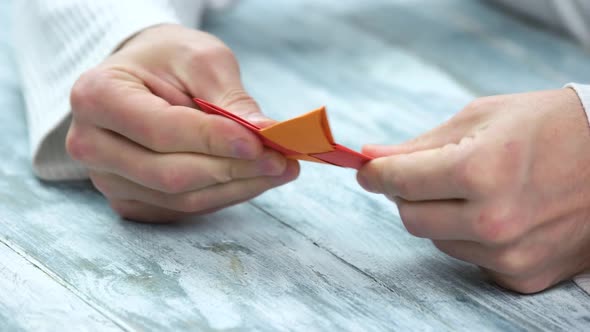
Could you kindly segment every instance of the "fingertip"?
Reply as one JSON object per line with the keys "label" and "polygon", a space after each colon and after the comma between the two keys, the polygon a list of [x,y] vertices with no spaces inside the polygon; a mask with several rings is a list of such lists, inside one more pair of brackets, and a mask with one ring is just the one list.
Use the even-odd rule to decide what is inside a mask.
{"label": "fingertip", "polygon": [[265,149],[262,155],[258,161],[258,166],[262,174],[268,176],[278,176],[282,175],[285,171],[287,167],[287,158],[278,152],[271,149]]}
{"label": "fingertip", "polygon": [[300,165],[298,161],[290,159],[287,159],[287,167],[285,173],[282,175],[285,176],[290,180],[288,181],[292,181],[298,178],[300,174]]}
{"label": "fingertip", "polygon": [[230,141],[230,156],[234,158],[241,159],[254,160],[262,156],[263,152],[262,145],[256,137],[252,138],[246,137],[239,137]]}
{"label": "fingertip", "polygon": [[299,177],[300,171],[300,167],[299,163],[295,160],[289,159],[287,159],[287,164],[285,170],[282,175],[279,176],[275,178],[278,184],[283,184],[294,181],[295,180]]}
{"label": "fingertip", "polygon": [[370,175],[369,167],[370,166],[366,165],[364,167],[360,169],[356,176],[357,181],[362,188],[367,191],[375,193],[377,192],[373,181]]}
{"label": "fingertip", "polygon": [[231,120],[215,115],[207,115],[213,118],[211,133],[212,137],[210,137],[209,149],[212,154],[239,159],[255,160],[261,157],[264,151],[262,143],[256,134],[239,124]]}
{"label": "fingertip", "polygon": [[366,163],[357,173],[357,181],[362,188],[369,192],[379,194],[384,193],[383,174],[385,169],[385,165],[389,158],[377,158]]}

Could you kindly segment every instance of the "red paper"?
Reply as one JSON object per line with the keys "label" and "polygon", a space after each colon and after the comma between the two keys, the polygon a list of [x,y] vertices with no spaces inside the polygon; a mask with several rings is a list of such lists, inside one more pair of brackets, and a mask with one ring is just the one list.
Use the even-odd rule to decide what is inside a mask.
{"label": "red paper", "polygon": [[264,145],[280,152],[289,158],[329,164],[344,167],[358,169],[372,158],[335,143],[332,136],[326,114],[325,108],[321,108],[290,120],[280,122],[266,128],[261,128],[240,117],[204,100],[193,98],[202,111],[211,114],[220,115],[239,123],[259,136]]}

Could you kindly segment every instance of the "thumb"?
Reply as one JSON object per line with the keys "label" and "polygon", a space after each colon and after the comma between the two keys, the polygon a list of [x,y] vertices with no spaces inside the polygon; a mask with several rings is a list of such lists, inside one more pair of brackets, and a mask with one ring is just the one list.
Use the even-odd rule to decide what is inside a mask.
{"label": "thumb", "polygon": [[258,104],[246,91],[240,88],[232,90],[224,95],[224,97],[218,102],[216,104],[226,110],[241,117],[251,123],[259,127],[264,128],[276,123],[276,121],[266,116],[262,113]]}

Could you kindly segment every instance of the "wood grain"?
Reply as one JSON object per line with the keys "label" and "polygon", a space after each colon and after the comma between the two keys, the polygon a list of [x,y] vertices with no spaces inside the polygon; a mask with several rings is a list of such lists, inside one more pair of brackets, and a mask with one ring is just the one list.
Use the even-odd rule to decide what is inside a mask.
{"label": "wood grain", "polygon": [[[214,23],[215,32],[223,37],[241,56],[247,84],[267,112],[280,119],[299,109],[311,108],[318,95],[329,104],[335,131],[341,130],[343,137],[358,141],[398,142],[422,132],[425,126],[434,126],[442,118],[450,117],[465,103],[481,94],[559,87],[570,80],[583,79],[590,69],[589,55],[572,43],[473,3],[438,2],[435,25],[433,16],[415,6],[383,2],[363,6],[361,10],[352,2],[318,6],[309,0],[305,20],[288,10],[287,1],[277,10],[260,6],[256,10],[264,11],[270,25],[288,22],[293,28],[288,31],[267,29],[244,12]],[[507,316],[516,326],[536,329],[555,329],[587,325],[588,304],[586,295],[573,284],[566,283],[550,291],[532,296],[522,296],[504,291],[488,282],[476,268],[441,256],[427,241],[415,239],[405,233],[396,212],[388,201],[371,197],[358,188],[351,172],[305,164],[302,177],[292,186],[287,186],[254,201],[256,205],[279,218],[312,240],[385,284],[389,288],[410,293],[435,315],[447,318],[459,315],[453,322],[466,321],[471,328],[478,322],[485,326],[504,329]],[[230,22],[251,28],[237,36],[229,26]],[[418,34],[421,38],[410,39],[403,33],[419,29],[435,32]],[[276,87],[270,96],[256,77],[265,77],[265,85]],[[368,52],[362,62],[372,63],[364,68],[359,66],[359,52]],[[341,93],[342,85],[357,84],[346,93]],[[253,45],[260,51],[255,59],[249,52]],[[437,100],[440,96],[456,96],[455,100]],[[413,104],[399,102],[409,97],[415,97]],[[408,87],[395,85],[407,78]],[[293,200],[304,209],[293,210]],[[570,304],[567,311],[562,310],[564,302]],[[391,63],[401,70],[395,74]],[[287,62],[286,66],[275,65],[279,61]],[[407,89],[416,89],[416,94],[409,94]],[[420,56],[405,56],[414,51]],[[461,39],[461,44],[453,42],[453,38]],[[361,81],[357,79],[359,71],[363,73]],[[486,39],[482,34],[494,34]]]}
{"label": "wood grain", "polygon": [[[30,261],[34,261],[45,274],[34,275],[37,283],[58,283],[108,318],[105,329],[113,323],[126,330],[219,330],[248,329],[260,331],[289,330],[410,330],[449,330],[448,325],[434,317],[426,317],[417,322],[411,318],[422,308],[402,294],[393,292],[333,254],[321,248],[301,234],[250,204],[244,204],[217,214],[174,225],[143,225],[120,220],[108,207],[105,201],[87,182],[51,184],[38,181],[32,176],[28,158],[25,126],[22,116],[22,102],[15,88],[2,89],[0,97],[0,119],[1,133],[12,140],[11,144],[0,144],[0,155],[7,156],[0,165],[0,241],[7,243]],[[0,328],[29,327],[26,316],[14,316],[12,321],[0,322]],[[6,297],[0,297],[7,307],[20,302]],[[20,292],[15,295],[25,301],[27,294]],[[49,315],[50,311],[41,309],[38,316]],[[0,263],[5,258],[11,264],[11,256],[0,256]],[[6,287],[17,287],[9,278]],[[42,295],[42,288],[34,287]],[[13,66],[3,66],[5,71]]]}
{"label": "wood grain", "polygon": [[33,264],[25,259],[3,243],[0,243],[0,300],[0,326],[3,331],[33,330],[38,331],[54,331],[63,329],[66,322],[69,329],[80,331],[121,331],[121,328],[76,296],[69,290],[61,285]]}
{"label": "wood grain", "polygon": [[[99,329],[148,330],[351,330],[485,331],[492,330],[583,330],[590,325],[590,298],[570,281],[542,294],[522,297],[491,284],[477,268],[443,256],[426,241],[407,235],[392,204],[383,198],[362,192],[350,170],[305,163],[300,179],[245,204],[176,225],[142,225],[119,220],[99,194],[86,182],[53,184],[37,181],[31,173],[22,103],[5,33],[0,32],[0,137],[9,144],[0,144],[0,330],[46,329],[72,321]],[[451,0],[433,1],[278,0],[274,2],[251,0],[241,2],[235,9],[208,17],[207,29],[224,39],[235,51],[240,60],[246,85],[268,114],[278,119],[287,119],[326,103],[336,141],[357,149],[365,142],[396,143],[417,135],[447,119],[479,95],[559,87],[566,82],[590,77],[590,56],[573,43],[540,27],[527,25],[480,2]],[[0,23],[7,16],[7,1],[0,3]],[[64,317],[73,306],[78,312]]]}

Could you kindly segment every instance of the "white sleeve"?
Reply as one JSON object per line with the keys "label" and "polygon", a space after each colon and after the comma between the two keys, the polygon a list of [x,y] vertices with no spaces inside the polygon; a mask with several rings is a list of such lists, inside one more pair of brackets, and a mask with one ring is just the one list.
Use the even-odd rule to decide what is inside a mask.
{"label": "white sleeve", "polygon": [[[565,86],[571,88],[577,93],[577,94],[583,106],[589,124],[590,126],[590,85],[586,85],[574,83],[570,83]],[[587,271],[574,277],[573,279],[576,284],[589,294],[590,294],[590,271]]]}
{"label": "white sleeve", "polygon": [[571,88],[577,93],[577,94],[584,109],[589,125],[590,125],[590,85],[586,85],[577,83],[570,83],[565,86]]}
{"label": "white sleeve", "polygon": [[38,177],[48,180],[80,179],[86,177],[86,171],[82,166],[69,158],[66,152],[64,143],[70,117],[69,93],[76,79],[85,71],[98,64],[116,49],[119,44],[137,32],[147,27],[163,23],[179,23],[196,27],[207,2],[198,0],[102,0],[98,1],[76,0],[20,0],[13,2],[13,36],[15,55],[21,78],[21,84],[26,107],[29,137],[34,172]]}

